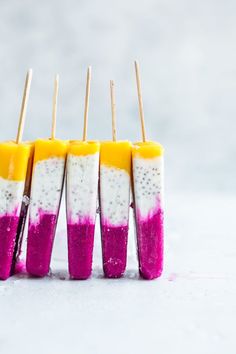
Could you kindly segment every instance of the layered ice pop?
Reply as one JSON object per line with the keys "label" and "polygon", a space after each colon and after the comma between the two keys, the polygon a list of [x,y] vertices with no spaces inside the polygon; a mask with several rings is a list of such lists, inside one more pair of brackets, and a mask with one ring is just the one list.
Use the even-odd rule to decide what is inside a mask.
{"label": "layered ice pop", "polygon": [[19,225],[20,215],[27,171],[31,148],[29,144],[9,142],[0,143],[0,279],[4,280],[9,277],[11,271],[16,240],[17,229]]}
{"label": "layered ice pop", "polygon": [[131,144],[127,141],[113,141],[111,142],[105,142],[101,143],[100,156],[100,215],[102,244],[103,266],[104,273],[106,277],[113,278],[121,277],[124,274],[126,267],[128,232],[129,216],[130,192],[131,149]]}
{"label": "layered ice pop", "polygon": [[35,143],[34,161],[33,166],[31,192],[29,215],[29,224],[27,246],[26,269],[32,275],[41,277],[47,275],[49,271],[52,250],[56,228],[60,204],[63,186],[65,165],[67,149],[67,142],[56,139],[49,140],[38,139]]}
{"label": "layered ice pop", "polygon": [[99,158],[99,152],[100,144],[96,142],[78,141],[71,143],[68,149],[66,180],[67,223],[68,237],[68,248],[69,272],[71,279],[86,279],[91,275],[92,267],[95,222],[98,184]]}
{"label": "layered ice pop", "polygon": [[153,142],[141,142],[133,145],[132,150],[133,182],[136,227],[138,251],[139,267],[140,274],[143,278],[152,279],[159,277],[161,275],[163,267],[163,207],[162,203],[163,185],[163,148],[160,144]]}

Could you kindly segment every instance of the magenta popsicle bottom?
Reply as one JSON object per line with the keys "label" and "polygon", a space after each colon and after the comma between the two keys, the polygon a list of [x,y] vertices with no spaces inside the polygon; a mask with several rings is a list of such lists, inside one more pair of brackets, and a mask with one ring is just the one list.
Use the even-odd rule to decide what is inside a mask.
{"label": "magenta popsicle bottom", "polygon": [[17,230],[19,219],[19,217],[14,215],[10,216],[11,215],[5,215],[0,217],[0,278],[1,280],[5,280],[10,276],[13,259],[14,250]]}
{"label": "magenta popsicle bottom", "polygon": [[70,277],[73,279],[87,279],[91,275],[92,269],[93,250],[94,240],[94,231],[95,225],[89,222],[82,224],[67,224],[68,236],[68,249],[69,271]]}
{"label": "magenta popsicle bottom", "polygon": [[117,278],[121,277],[124,273],[126,268],[127,250],[128,226],[119,226],[115,227],[115,226],[102,225],[101,229],[102,233],[102,244],[103,264],[103,268],[105,276],[109,278]]}
{"label": "magenta popsicle bottom", "polygon": [[138,254],[139,260],[139,268],[140,274],[143,278],[148,279],[153,279],[158,277],[162,274],[163,266],[163,212],[160,208],[153,216],[145,219],[139,218],[138,219],[136,227],[137,229]]}
{"label": "magenta popsicle bottom", "polygon": [[41,214],[39,222],[35,224],[30,223],[29,228],[28,234],[27,247],[26,268],[28,273],[35,276],[42,277],[48,274],[50,265],[52,250],[56,228],[57,219],[57,215],[53,214]]}

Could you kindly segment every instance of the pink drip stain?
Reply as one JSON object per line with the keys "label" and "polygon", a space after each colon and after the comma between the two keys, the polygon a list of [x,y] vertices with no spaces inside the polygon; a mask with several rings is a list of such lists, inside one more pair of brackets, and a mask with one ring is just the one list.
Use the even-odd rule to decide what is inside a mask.
{"label": "pink drip stain", "polygon": [[29,225],[27,245],[26,268],[28,273],[34,276],[39,277],[43,277],[49,273],[51,257],[56,228],[57,220],[57,214],[52,214],[40,212],[40,217],[39,222],[35,224],[31,223]]}
{"label": "pink drip stain", "polygon": [[156,211],[149,215],[145,218],[140,217],[140,213],[139,213],[136,221],[137,237],[138,248],[139,266],[139,271],[141,276],[145,279],[151,280],[160,277],[162,273],[163,267],[163,241],[164,236],[163,223],[163,210],[159,207]]}
{"label": "pink drip stain", "polygon": [[168,281],[173,282],[177,279],[178,275],[179,274],[172,272],[174,273],[171,273],[168,277]]}
{"label": "pink drip stain", "polygon": [[101,224],[102,244],[103,266],[104,275],[109,278],[117,278],[122,277],[124,273],[126,268],[127,256],[128,229],[128,225],[114,226],[109,225],[107,222]]}
{"label": "pink drip stain", "polygon": [[23,260],[17,260],[15,265],[14,274],[25,274],[26,272],[26,264],[25,260],[21,259]]}
{"label": "pink drip stain", "polygon": [[0,217],[0,278],[1,280],[5,280],[10,276],[13,259],[14,250],[17,230],[18,225],[19,221],[19,216],[17,215],[17,211],[11,215],[7,214]]}
{"label": "pink drip stain", "polygon": [[92,272],[93,247],[94,245],[94,234],[95,224],[89,222],[89,219],[84,219],[82,223],[67,224],[68,238],[68,254],[69,272],[71,279],[83,280],[89,278]]}

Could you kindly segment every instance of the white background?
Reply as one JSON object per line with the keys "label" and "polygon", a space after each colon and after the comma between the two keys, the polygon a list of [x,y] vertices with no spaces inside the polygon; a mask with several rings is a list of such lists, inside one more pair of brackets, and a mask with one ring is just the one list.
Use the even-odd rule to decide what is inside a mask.
{"label": "white background", "polygon": [[0,0],[0,140],[15,139],[25,74],[30,66],[34,72],[25,128],[24,139],[49,136],[51,125],[51,106],[54,74],[59,73],[60,81],[57,134],[59,138],[80,138],[82,134],[83,109],[86,69],[91,64],[93,70],[88,136],[92,139],[111,139],[111,126],[109,80],[114,78],[116,86],[118,138],[136,141],[140,139],[140,132],[133,61],[138,58],[141,68],[145,115],[148,138],[162,142],[165,148],[166,166],[166,244],[165,271],[161,279],[149,283],[138,279],[134,239],[131,230],[130,237],[128,271],[123,280],[110,281],[102,279],[99,228],[96,234],[94,278],[85,282],[72,282],[67,279],[65,220],[61,214],[53,257],[52,276],[42,281],[16,277],[0,284],[0,349],[1,353],[71,353],[195,353],[208,354],[235,353],[234,331],[236,284],[235,218],[236,166],[235,162],[236,148],[235,138],[236,124],[236,2],[232,0],[174,0],[66,1],[32,1]]}

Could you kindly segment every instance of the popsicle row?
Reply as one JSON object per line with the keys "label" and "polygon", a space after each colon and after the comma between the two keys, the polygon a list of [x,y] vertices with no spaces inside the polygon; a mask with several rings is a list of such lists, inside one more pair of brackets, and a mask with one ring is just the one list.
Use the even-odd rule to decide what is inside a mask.
{"label": "popsicle row", "polygon": [[141,276],[147,279],[152,279],[161,275],[163,263],[163,215],[162,200],[163,178],[163,148],[159,143],[145,142],[133,144],[127,141],[89,142],[78,141],[45,140],[39,139],[32,143],[25,143],[17,144],[13,142],[0,143],[0,279],[7,279],[13,271],[20,254],[23,231],[27,210],[29,204],[29,222],[27,242],[26,268],[29,274],[41,277],[48,274],[64,180],[66,175],[66,197],[69,275],[72,279],[86,279],[91,275],[93,251],[95,222],[97,205],[97,195],[99,195],[102,252],[104,276],[111,278],[121,277],[124,273],[126,266],[130,197],[130,190],[133,190],[134,209],[136,228],[139,268]]}
{"label": "popsicle row", "polygon": [[66,176],[66,198],[69,272],[72,279],[86,279],[91,275],[92,264],[97,193],[99,197],[103,266],[105,277],[116,278],[124,274],[126,266],[130,197],[130,189],[132,189],[136,229],[139,270],[142,277],[152,279],[161,275],[163,264],[163,208],[162,204],[163,164],[163,149],[160,144],[147,141],[145,128],[139,69],[139,65],[135,61],[135,67],[140,117],[142,132],[142,142],[133,144],[127,141],[116,141],[116,109],[114,89],[114,82],[110,81],[112,121],[112,141],[102,142],[87,142],[87,131],[91,70],[90,66],[87,71],[83,137],[83,141],[63,141],[56,139],[56,119],[59,76],[55,77],[54,88],[51,139],[37,139],[34,143],[22,143],[23,128],[32,75],[32,69],[27,72],[16,141],[0,143],[0,279],[6,279],[16,271],[21,251],[25,222],[29,206],[29,222],[27,243],[26,267],[29,274],[40,277],[48,275],[65,174]]}

